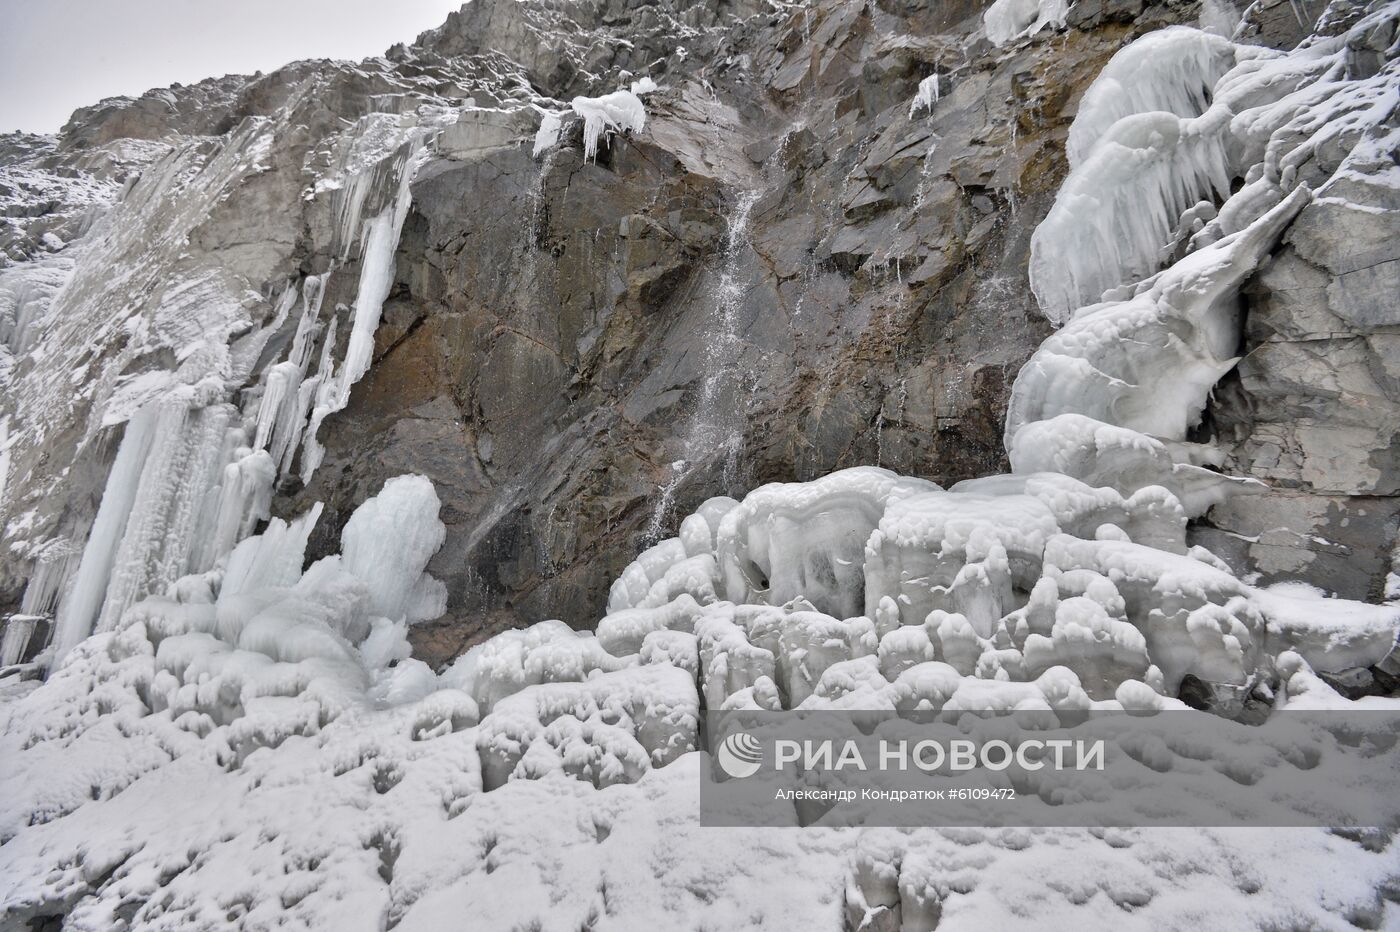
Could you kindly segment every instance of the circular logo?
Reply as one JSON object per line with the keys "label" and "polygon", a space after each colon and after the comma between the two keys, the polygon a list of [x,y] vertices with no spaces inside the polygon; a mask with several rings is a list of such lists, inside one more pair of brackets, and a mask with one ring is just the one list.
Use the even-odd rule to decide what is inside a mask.
{"label": "circular logo", "polygon": [[717,750],[716,757],[723,771],[730,776],[739,779],[750,777],[760,769],[762,756],[761,745],[757,738],[745,732],[735,732],[724,739]]}

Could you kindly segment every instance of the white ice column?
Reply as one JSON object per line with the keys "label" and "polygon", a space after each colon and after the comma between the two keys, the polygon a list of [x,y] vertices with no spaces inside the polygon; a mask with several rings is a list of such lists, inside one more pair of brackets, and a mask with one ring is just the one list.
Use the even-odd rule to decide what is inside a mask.
{"label": "white ice column", "polygon": [[148,406],[130,419],[126,426],[116,459],[109,474],[101,502],[72,587],[60,604],[56,622],[55,645],[56,661],[90,634],[103,602],[116,553],[138,492],[143,468],[155,433],[157,414],[155,406]]}
{"label": "white ice column", "polygon": [[125,608],[146,595],[162,590],[185,572],[206,490],[213,485],[226,428],[234,410],[226,403],[191,409],[187,393],[175,392],[155,403],[156,412],[154,433],[126,527],[112,565],[112,570],[96,631],[113,629]]}

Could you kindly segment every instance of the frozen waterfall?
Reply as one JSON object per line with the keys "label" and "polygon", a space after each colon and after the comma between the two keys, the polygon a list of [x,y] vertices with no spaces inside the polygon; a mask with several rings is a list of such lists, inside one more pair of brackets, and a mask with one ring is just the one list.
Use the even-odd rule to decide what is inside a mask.
{"label": "frozen waterfall", "polygon": [[[273,494],[326,475],[321,434],[376,363],[375,338],[396,277],[437,275],[432,258],[398,269],[417,181],[430,182],[435,132],[457,115],[431,102],[368,93],[366,108],[285,165],[276,156],[307,124],[250,116],[225,133],[152,152],[113,213],[73,247],[72,264],[0,278],[0,379],[19,401],[0,421],[0,498],[46,444],[71,443],[75,461],[106,472],[100,495],[20,541],[36,568],[0,662],[16,661],[36,621],[55,611],[53,650],[0,686],[0,926],[62,922],[73,928],[445,928],[470,919],[484,928],[900,928],[1194,924],[1206,899],[1221,925],[1384,925],[1398,867],[1388,834],[1348,829],[1294,832],[969,827],[836,832],[834,810],[792,802],[786,831],[702,829],[696,817],[710,712],[1032,712],[1054,722],[1091,712],[1194,715],[1188,689],[1207,691],[1222,719],[1239,710],[1400,710],[1395,697],[1347,698],[1335,685],[1365,670],[1397,671],[1400,606],[1330,598],[1302,584],[1263,585],[1190,537],[1191,522],[1231,496],[1264,493],[1264,482],[1223,472],[1225,453],[1197,432],[1211,394],[1241,354],[1244,283],[1265,267],[1305,210],[1332,196],[1363,154],[1393,172],[1400,3],[1388,3],[1288,52],[1267,52],[1184,26],[1149,33],[1120,49],[1090,88],[1067,135],[1068,175],[1032,239],[1029,279],[1053,329],[1014,379],[1003,435],[1011,471],[946,485],[867,464],[737,492],[746,430],[752,268],[774,261],[755,227],[761,194],[706,175],[655,195],[683,213],[708,196],[729,214],[693,212],[713,253],[682,365],[660,375],[691,404],[668,428],[675,459],[660,488],[607,503],[647,521],[648,545],[614,576],[576,589],[606,602],[586,631],[549,618],[516,630],[464,610],[438,576],[456,560],[450,485],[501,480],[481,459],[438,483],[383,456],[384,481],[341,476],[343,497],[295,508]],[[1228,805],[1241,785],[1279,801],[1283,767],[1334,774],[1337,795],[1363,791],[1369,776],[1335,767],[1351,735],[1314,735],[1295,748],[1272,747],[1235,721],[1237,738],[1136,743],[1134,778],[1113,787],[1114,804],[1160,813],[1185,804],[1154,779],[1167,770],[1192,776],[1191,793]],[[561,103],[542,102],[530,82],[586,74],[539,30],[550,24],[598,56],[599,38],[549,3],[464,7],[453,22],[490,17],[532,67],[456,89],[523,104],[509,143],[469,169],[533,176],[535,155],[560,145]],[[280,254],[238,240],[193,258],[199,223],[239,184],[260,184],[283,171],[310,207]],[[862,106],[844,72],[833,79],[805,44],[883,25],[888,9],[857,6],[766,11],[798,53],[794,88],[841,86],[841,108]],[[629,91],[572,99],[585,134],[569,168],[604,186],[621,183],[596,157],[601,139],[647,126],[644,78]],[[695,81],[678,104],[651,114],[684,158],[721,176],[735,163],[706,162],[677,111],[706,129],[745,117]],[[993,46],[1010,46],[1070,21],[1062,0],[996,0],[981,21]],[[884,105],[898,132],[964,104],[932,74]],[[467,634],[452,661],[430,668],[409,642],[444,613]],[[733,82],[772,65],[734,50],[751,23],[725,23],[711,35]],[[989,779],[1053,809],[1075,789],[1018,771]],[[911,203],[934,150],[917,124],[902,169]],[[395,52],[417,83],[466,55]],[[478,411],[438,400],[421,408],[462,433],[477,429]],[[643,341],[658,324],[643,314],[584,322]],[[677,501],[703,479],[718,487],[666,537]],[[295,85],[296,104],[320,117],[320,79]],[[857,290],[906,285],[845,275],[837,304]],[[1380,35],[1392,44],[1374,69],[1356,51]],[[904,55],[907,36],[879,35],[870,41]],[[626,286],[602,274],[596,294],[617,296]],[[291,247],[319,236],[320,263]],[[520,484],[494,514],[522,508]],[[495,47],[472,60],[504,68]],[[966,256],[968,288],[983,269]]]}

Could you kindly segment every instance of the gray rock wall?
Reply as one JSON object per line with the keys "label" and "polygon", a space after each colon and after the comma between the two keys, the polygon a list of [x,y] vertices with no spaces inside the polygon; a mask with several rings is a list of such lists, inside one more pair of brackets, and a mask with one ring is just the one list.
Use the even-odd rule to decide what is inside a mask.
{"label": "gray rock wall", "polygon": [[[1219,392],[1210,412],[1217,434],[1232,452],[1227,470],[1267,480],[1271,493],[1214,508],[1198,535],[1203,544],[1270,580],[1299,577],[1349,598],[1384,598],[1392,544],[1400,518],[1400,334],[1400,189],[1395,184],[1400,119],[1390,119],[1390,129],[1374,138],[1370,156],[1356,159],[1339,180],[1321,189],[1292,225],[1280,250],[1245,289],[1246,323],[1241,363]],[[1317,170],[1329,173],[1339,167],[1322,152]]]}

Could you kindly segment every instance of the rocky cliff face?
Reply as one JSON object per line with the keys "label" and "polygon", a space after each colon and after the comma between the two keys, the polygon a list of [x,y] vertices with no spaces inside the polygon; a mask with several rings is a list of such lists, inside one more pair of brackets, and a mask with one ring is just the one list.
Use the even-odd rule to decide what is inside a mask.
{"label": "rocky cliff face", "polygon": [[[1244,298],[1248,313],[1241,361],[1211,407],[1215,433],[1230,446],[1232,469],[1268,481],[1271,493],[1249,500],[1239,499],[1213,510],[1198,535],[1206,545],[1271,579],[1302,575],[1324,588],[1356,598],[1392,598],[1396,594],[1388,580],[1400,511],[1400,466],[1394,448],[1400,417],[1396,404],[1400,315],[1400,192],[1393,186],[1397,152],[1386,142],[1328,189],[1333,195],[1315,199],[1293,223],[1280,250],[1251,283]],[[1315,171],[1321,183],[1331,174],[1336,155],[1329,155]]]}
{"label": "rocky cliff face", "polygon": [[[78,114],[59,137],[4,139],[0,284],[0,589],[0,928],[256,928],[550,928],[899,929],[1048,927],[1393,928],[1400,852],[1385,831],[1320,826],[1394,824],[1400,586],[1391,570],[1398,507],[1395,217],[1400,215],[1400,3],[1254,3],[1237,29],[1228,5],[1120,0],[699,5],[477,0],[417,42],[360,64],[317,62],[104,102]],[[982,759],[986,787],[1010,791],[1043,830],[990,828],[962,770],[920,767],[920,812],[959,826],[867,828],[872,809],[812,796],[827,768],[807,762],[798,795],[749,781],[782,830],[701,827],[702,780],[759,776],[767,726],[727,727],[727,714],[956,712],[960,735],[1015,737],[1004,718],[977,726],[977,711],[1031,711],[1042,729],[1109,729],[1113,772]],[[1191,825],[1302,825],[1297,831],[1170,830]]]}
{"label": "rocky cliff face", "polygon": [[[578,128],[538,162],[518,135],[507,145],[446,144],[418,176],[373,370],[328,434],[328,465],[283,507],[288,515],[319,499],[342,516],[388,476],[407,470],[429,474],[444,490],[450,540],[433,568],[451,587],[440,651],[455,652],[484,630],[546,615],[580,624],[595,615],[626,554],[672,530],[678,517],[712,494],[738,494],[766,481],[808,479],[857,463],[874,463],[948,482],[993,472],[1004,463],[1000,424],[1011,377],[1047,331],[1024,282],[1027,239],[1063,174],[1062,142],[1078,92],[1122,43],[1145,30],[1196,14],[1192,7],[1086,13],[1060,40],[1004,50],[964,48],[981,7],[837,4],[755,16],[723,33],[698,71],[667,55],[643,135],[614,142],[593,162],[585,160]],[[500,48],[511,31],[479,11],[468,32]],[[920,81],[938,75],[938,107],[912,109]],[[542,83],[560,66],[551,59],[528,66]],[[465,24],[451,21],[428,45],[447,43]],[[334,521],[323,524],[325,547],[335,541]]]}
{"label": "rocky cliff face", "polygon": [[[443,500],[448,539],[429,569],[448,585],[448,615],[414,630],[420,654],[441,662],[490,631],[547,616],[582,625],[602,611],[608,583],[641,546],[674,532],[676,521],[706,498],[867,462],[947,483],[1004,469],[1002,423],[1011,379],[1050,329],[1026,283],[1028,240],[1067,171],[1063,140],[1086,85],[1136,35],[1203,16],[1197,3],[1076,2],[1063,28],[994,48],[981,34],[982,3],[824,2],[800,5],[587,3],[564,5],[477,0],[413,44],[356,66],[321,61],[111,100],[78,112],[58,138],[5,138],[6,268],[0,274],[8,455],[0,576],[12,607],[43,616],[72,583],[128,418],[161,391],[180,383],[224,406],[234,449],[253,450],[261,417],[275,456],[275,496],[245,503],[244,525],[326,502],[309,556],[334,552],[344,520],[386,477],[413,471],[432,477]],[[1244,572],[1302,575],[1350,597],[1382,593],[1400,500],[1389,439],[1397,422],[1390,327],[1377,296],[1396,292],[1392,189],[1356,179],[1346,194],[1360,207],[1317,202],[1300,215],[1280,252],[1247,289],[1245,359],[1213,402],[1205,430],[1229,441],[1233,471],[1270,480],[1275,491],[1215,509],[1196,533]],[[661,87],[646,97],[647,126],[585,157],[582,121],[567,115],[559,144],[534,152],[541,116],[576,94],[601,94],[644,73]],[[393,235],[390,284],[364,375],[348,360],[365,296],[371,221],[407,204]],[[1255,4],[1239,34],[1284,48],[1308,32],[1290,4]],[[279,362],[298,370],[289,402],[310,425],[275,429]],[[109,281],[112,256],[140,257],[142,275]],[[40,342],[67,347],[58,357],[31,352]]]}

